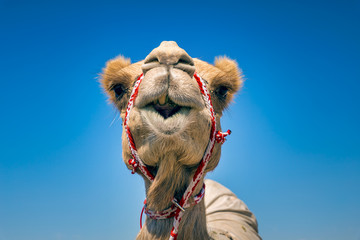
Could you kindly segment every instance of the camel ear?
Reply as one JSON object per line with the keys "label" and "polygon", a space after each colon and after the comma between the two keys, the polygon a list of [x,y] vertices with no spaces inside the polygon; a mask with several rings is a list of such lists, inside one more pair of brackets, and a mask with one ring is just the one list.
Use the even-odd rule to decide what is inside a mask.
{"label": "camel ear", "polygon": [[218,69],[222,71],[223,74],[219,74],[217,78],[212,82],[212,88],[215,95],[217,99],[217,102],[222,111],[232,100],[235,93],[238,92],[241,87],[243,82],[242,73],[238,67],[237,62],[226,57],[217,57],[214,64]]}
{"label": "camel ear", "polygon": [[109,101],[115,104],[121,110],[123,102],[127,102],[124,99],[129,91],[131,87],[132,81],[131,76],[124,71],[122,71],[123,69],[131,64],[131,60],[122,56],[118,57],[108,61],[101,75],[101,83],[102,87],[109,98]]}

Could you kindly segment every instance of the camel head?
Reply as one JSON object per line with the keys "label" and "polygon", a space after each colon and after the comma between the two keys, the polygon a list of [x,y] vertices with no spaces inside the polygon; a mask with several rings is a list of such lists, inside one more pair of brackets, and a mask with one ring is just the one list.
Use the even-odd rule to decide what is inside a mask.
{"label": "camel head", "polygon": [[[225,57],[216,58],[213,65],[198,59],[192,58],[173,41],[164,41],[156,48],[142,61],[131,64],[131,60],[121,56],[107,62],[106,66],[103,72],[101,83],[110,100],[117,108],[123,121],[125,116],[127,105],[135,82],[142,73],[143,79],[139,87],[138,93],[129,117],[128,125],[130,129],[139,155],[144,163],[155,177],[152,183],[145,178],[148,206],[156,210],[164,209],[169,206],[171,200],[174,196],[180,198],[201,160],[208,144],[211,126],[210,115],[206,107],[197,83],[194,78],[194,73],[197,72],[205,82],[210,93],[216,119],[217,130],[221,130],[220,119],[224,110],[232,100],[234,95],[239,89],[242,82],[241,75],[236,62]],[[124,128],[122,138],[122,151],[123,159],[129,169],[133,169],[128,162],[132,157]],[[212,171],[217,165],[220,158],[221,144],[215,144],[212,156],[205,171]]]}

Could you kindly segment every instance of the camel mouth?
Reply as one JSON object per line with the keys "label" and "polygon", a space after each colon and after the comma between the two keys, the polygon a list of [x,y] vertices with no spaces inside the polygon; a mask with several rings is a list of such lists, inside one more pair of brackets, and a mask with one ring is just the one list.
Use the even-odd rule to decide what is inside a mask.
{"label": "camel mouth", "polygon": [[151,104],[156,111],[165,119],[171,117],[180,111],[182,107],[173,102],[168,96],[169,95],[163,95],[158,99],[156,100]]}
{"label": "camel mouth", "polygon": [[153,106],[156,111],[165,119],[166,119],[174,115],[180,111],[181,109],[182,108],[178,105],[174,105],[176,106],[169,104],[162,105],[158,104],[154,104]]}
{"label": "camel mouth", "polygon": [[180,131],[187,125],[192,108],[187,106],[182,106],[177,104],[172,101],[168,97],[160,98],[148,104],[144,107],[140,109],[141,115],[146,123],[154,130],[162,133],[166,135],[172,135]]}

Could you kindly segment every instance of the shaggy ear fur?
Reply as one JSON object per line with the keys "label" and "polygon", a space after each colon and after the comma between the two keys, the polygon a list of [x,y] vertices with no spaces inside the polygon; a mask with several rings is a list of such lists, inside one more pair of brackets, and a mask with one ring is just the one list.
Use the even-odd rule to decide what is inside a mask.
{"label": "shaggy ear fur", "polygon": [[217,100],[217,104],[222,110],[227,107],[233,98],[234,94],[241,88],[243,82],[241,70],[239,69],[237,64],[235,60],[232,60],[224,56],[225,57],[219,57],[215,58],[214,66],[221,70],[224,74],[219,74],[211,83],[211,87],[215,95]]}
{"label": "shaggy ear fur", "polygon": [[109,101],[113,103],[118,107],[120,111],[125,106],[123,106],[126,102],[124,99],[129,91],[131,87],[132,82],[132,78],[130,74],[122,70],[127,67],[131,64],[130,59],[122,56],[117,57],[117,58],[110,60],[106,63],[106,67],[103,69],[103,73],[101,75],[101,83],[102,87],[105,91],[109,98]]}

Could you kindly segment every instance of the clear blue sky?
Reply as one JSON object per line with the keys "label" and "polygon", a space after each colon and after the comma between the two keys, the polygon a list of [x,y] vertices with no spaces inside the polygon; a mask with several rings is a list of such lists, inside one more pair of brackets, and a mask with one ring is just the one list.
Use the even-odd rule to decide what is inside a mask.
{"label": "clear blue sky", "polygon": [[106,98],[100,90],[97,77],[107,60],[121,54],[132,58],[134,62],[142,59],[163,40],[174,40],[193,57],[212,62],[215,56],[226,55],[237,60],[247,79],[244,88],[222,120],[223,129],[230,128],[233,132],[226,142],[220,164],[208,177],[218,181],[233,190],[257,216],[261,235],[268,240],[360,240],[360,98],[360,1],[171,1],[123,2],[117,1],[19,1],[1,0],[0,5],[1,106],[0,129],[0,240],[106,240],[133,239],[139,229],[139,216],[144,196],[144,188],[140,177],[131,175],[121,160],[121,121],[110,124],[117,115],[113,107],[105,103]]}

